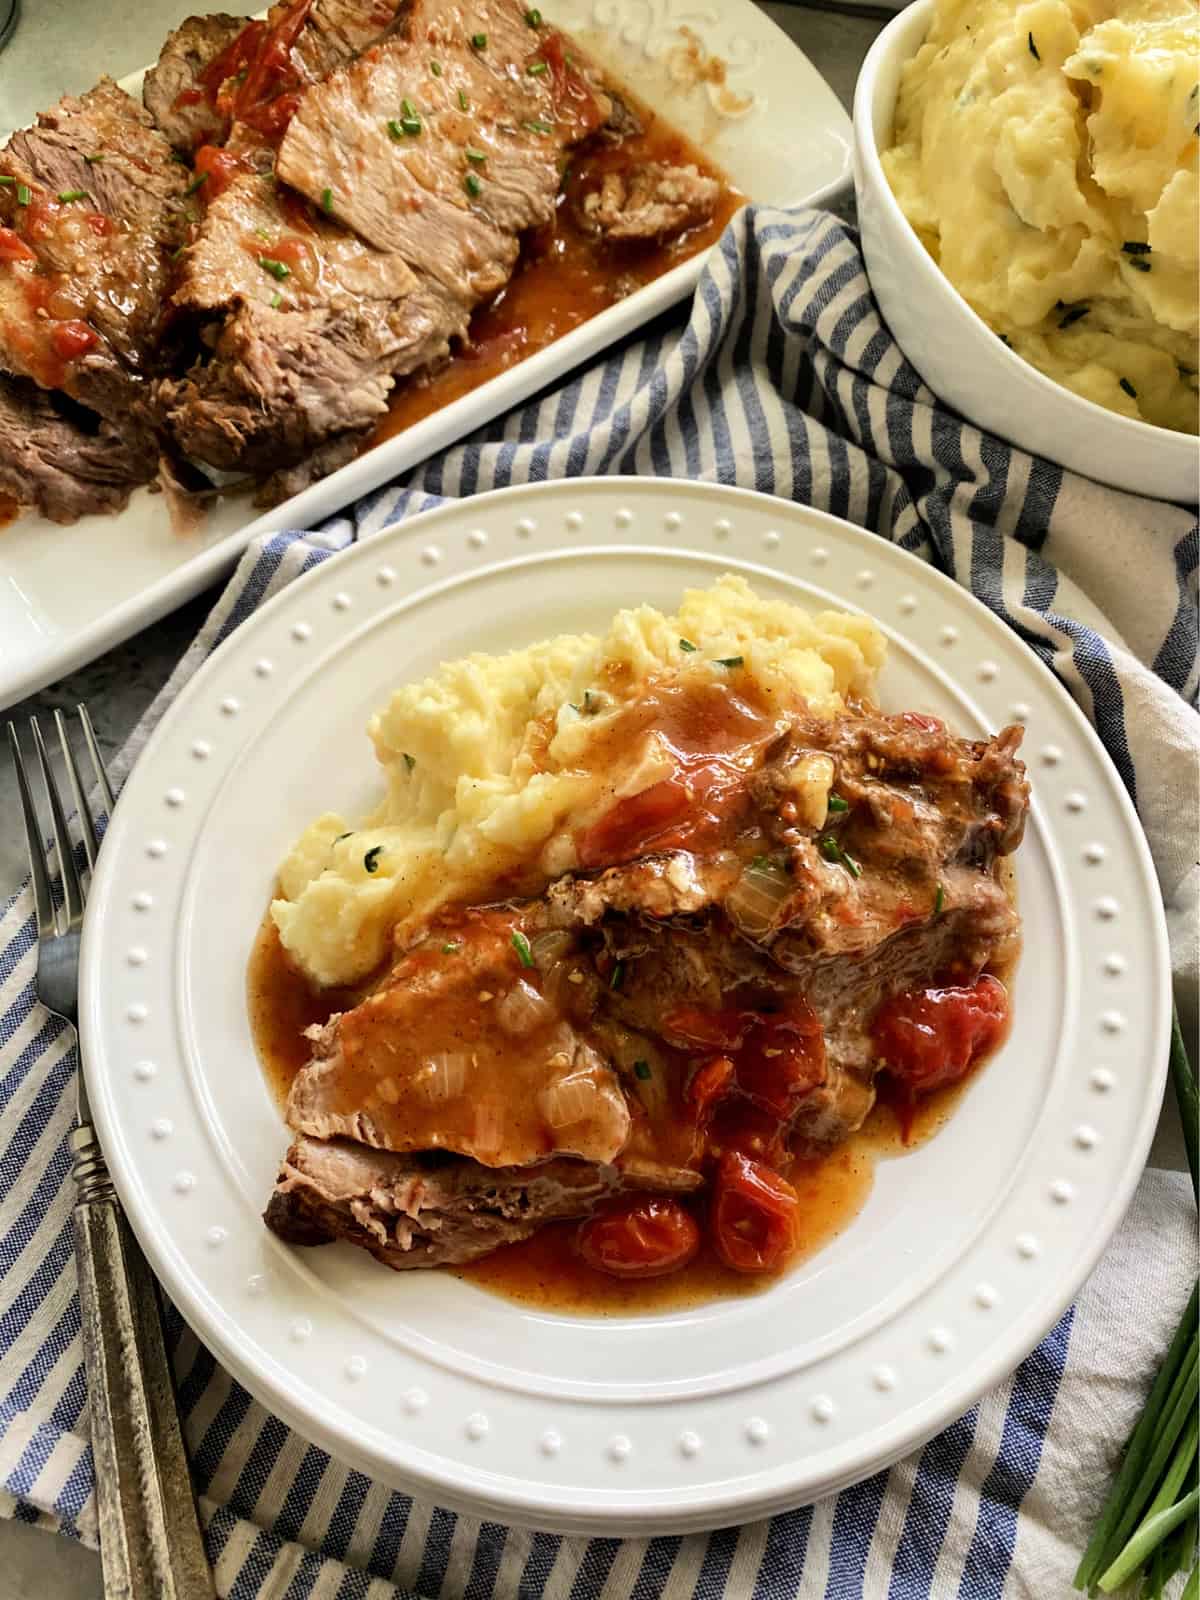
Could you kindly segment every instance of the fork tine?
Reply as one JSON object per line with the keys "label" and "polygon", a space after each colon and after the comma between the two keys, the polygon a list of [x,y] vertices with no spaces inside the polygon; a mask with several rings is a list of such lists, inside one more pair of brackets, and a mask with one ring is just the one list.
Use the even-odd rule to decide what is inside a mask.
{"label": "fork tine", "polygon": [[35,904],[36,919],[39,937],[45,937],[55,932],[55,915],[49,877],[42,846],[42,830],[36,813],[15,725],[10,721],[7,726],[9,742],[16,772],[25,828]]}
{"label": "fork tine", "polygon": [[105,801],[107,813],[111,817],[115,802],[113,791],[99,750],[87,705],[81,702],[76,708],[95,775]]}
{"label": "fork tine", "polygon": [[80,820],[81,836],[89,869],[94,875],[99,847],[99,842],[91,811],[87,803],[74,755],[69,742],[66,724],[61,709],[55,709],[55,722],[72,796]]}
{"label": "fork tine", "polygon": [[32,732],[52,817],[53,829],[63,883],[64,899],[68,928],[82,918],[84,900],[82,887],[76,867],[71,839],[39,724],[35,716],[31,721]]}

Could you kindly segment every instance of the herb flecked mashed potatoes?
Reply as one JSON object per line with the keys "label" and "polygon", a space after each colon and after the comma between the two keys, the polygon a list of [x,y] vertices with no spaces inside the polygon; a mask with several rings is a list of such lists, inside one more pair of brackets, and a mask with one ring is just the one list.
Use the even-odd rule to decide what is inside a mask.
{"label": "herb flecked mashed potatoes", "polygon": [[867,617],[830,612],[811,615],[795,606],[758,597],[741,578],[725,575],[709,589],[687,591],[674,617],[644,606],[618,612],[604,636],[563,635],[502,656],[478,654],[444,665],[425,681],[400,688],[368,727],[386,783],[386,797],[373,815],[359,826],[327,813],[310,825],[282,864],[272,915],[290,957],[321,985],[347,984],[367,976],[386,956],[395,930],[414,933],[441,906],[486,898],[502,876],[532,893],[575,865],[573,837],[616,801],[661,781],[665,754],[652,738],[617,764],[590,761],[589,751],[622,710],[662,675],[727,680],[733,658],[767,703],[793,707],[799,697],[819,716],[839,712],[845,695],[870,696],[885,650],[883,635]]}
{"label": "herb flecked mashed potatoes", "polygon": [[931,31],[900,80],[893,147],[882,159],[897,199],[926,247],[965,300],[1026,360],[1069,389],[1118,413],[1182,432],[1197,432],[1198,234],[1198,126],[1200,122],[1200,9],[1182,0],[937,0]]}

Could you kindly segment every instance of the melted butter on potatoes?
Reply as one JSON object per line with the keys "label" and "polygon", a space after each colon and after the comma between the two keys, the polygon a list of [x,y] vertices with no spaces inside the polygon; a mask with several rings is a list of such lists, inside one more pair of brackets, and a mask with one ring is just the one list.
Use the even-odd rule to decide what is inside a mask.
{"label": "melted butter on potatoes", "polygon": [[400,688],[368,728],[387,787],[379,808],[361,824],[328,812],[310,825],[282,864],[272,914],[286,950],[321,985],[353,983],[381,963],[394,936],[413,933],[442,906],[489,898],[501,879],[535,892],[573,865],[573,834],[619,798],[661,781],[653,739],[617,767],[591,757],[618,716],[662,675],[722,681],[735,656],[765,704],[788,708],[801,698],[818,716],[837,713],[848,695],[869,696],[886,647],[877,626],[867,617],[830,612],[812,615],[792,605],[759,597],[744,580],[727,575],[708,589],[687,591],[674,617],[644,605],[619,612],[603,637],[567,634],[500,657],[477,654],[443,665],[432,677]]}
{"label": "melted butter on potatoes", "polygon": [[930,253],[969,303],[1021,356],[1067,388],[1112,410],[1178,431],[1197,432],[1198,235],[1198,125],[1200,121],[1200,7],[1179,0],[937,0],[931,33],[902,76],[892,148],[882,158],[896,197]]}

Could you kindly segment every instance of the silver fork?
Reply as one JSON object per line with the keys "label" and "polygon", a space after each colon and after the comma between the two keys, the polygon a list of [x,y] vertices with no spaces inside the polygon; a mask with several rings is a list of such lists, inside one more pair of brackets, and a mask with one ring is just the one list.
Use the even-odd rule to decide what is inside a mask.
{"label": "silver fork", "polygon": [[[123,1215],[92,1125],[81,1061],[77,1076],[78,1124],[71,1137],[76,1195],[74,1223],[84,1350],[97,1489],[98,1523],[106,1600],[211,1600],[213,1588],[201,1538],[162,1333],[155,1281]],[[55,911],[47,853],[16,728],[10,721],[8,731],[26,830],[38,929],[37,996],[48,1010],[77,1029],[78,961],[87,887],[77,868],[66,816],[37,718],[30,728],[48,804],[63,890],[63,907]],[[90,876],[101,844],[60,710],[55,721]],[[77,708],[87,751],[110,817],[114,801],[85,705]]]}

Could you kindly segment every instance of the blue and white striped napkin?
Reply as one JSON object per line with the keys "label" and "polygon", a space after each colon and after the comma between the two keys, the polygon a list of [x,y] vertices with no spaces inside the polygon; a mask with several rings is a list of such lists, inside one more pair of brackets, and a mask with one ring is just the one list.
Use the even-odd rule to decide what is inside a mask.
{"label": "blue and white striped napkin", "polygon": [[[1200,724],[1196,714],[1198,529],[1190,511],[1105,490],[979,433],[938,404],[879,322],[853,231],[824,213],[755,210],[735,218],[704,275],[685,325],[680,317],[311,533],[275,535],[249,550],[209,620],[118,762],[119,781],[171,699],[204,658],[271,593],[349,542],[457,495],[548,477],[634,471],[750,486],[836,512],[944,568],[1005,619],[1058,674],[1100,731],[1147,829],[1173,933],[1181,1007],[1194,1009],[1197,868],[1193,853]],[[1194,1209],[1183,1177],[1150,1171],[1119,1234],[1075,1306],[1009,1379],[917,1454],[839,1496],[766,1522],[695,1537],[626,1541],[561,1538],[473,1520],[386,1490],[306,1443],[235,1384],[172,1311],[166,1320],[219,1595],[246,1600],[396,1600],[884,1600],[1063,1596],[1121,1445],[1181,1312],[1196,1268]],[[72,1245],[67,1144],[77,1052],[33,999],[33,904],[25,889],[0,913],[0,1511],[94,1543],[96,1525]]]}

